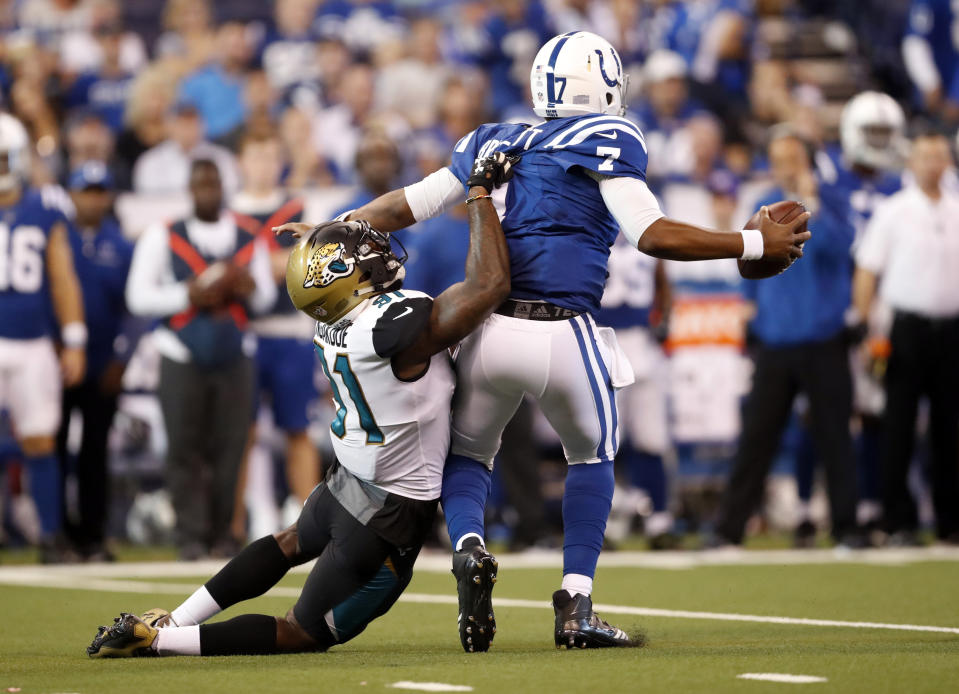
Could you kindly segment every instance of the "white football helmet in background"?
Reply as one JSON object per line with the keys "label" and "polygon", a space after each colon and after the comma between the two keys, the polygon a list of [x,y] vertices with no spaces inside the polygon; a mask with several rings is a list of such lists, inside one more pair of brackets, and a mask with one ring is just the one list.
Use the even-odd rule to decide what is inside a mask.
{"label": "white football helmet in background", "polygon": [[608,41],[591,32],[579,31],[559,35],[548,41],[537,53],[532,67],[530,79],[534,113],[543,118],[575,116],[592,113],[624,115],[628,76],[623,74],[622,62],[617,52]]}
{"label": "white football helmet in background", "polygon": [[840,119],[840,137],[843,154],[848,164],[864,166],[872,169],[895,170],[902,167],[907,153],[908,145],[904,134],[905,126],[905,117],[902,109],[894,99],[885,93],[866,91],[855,96],[844,106]]}
{"label": "white football helmet in background", "polygon": [[[30,150],[29,137],[25,128],[18,119],[7,113],[0,113],[0,192],[8,192],[14,189],[29,177],[30,165]],[[2,159],[6,154],[6,167]]]}

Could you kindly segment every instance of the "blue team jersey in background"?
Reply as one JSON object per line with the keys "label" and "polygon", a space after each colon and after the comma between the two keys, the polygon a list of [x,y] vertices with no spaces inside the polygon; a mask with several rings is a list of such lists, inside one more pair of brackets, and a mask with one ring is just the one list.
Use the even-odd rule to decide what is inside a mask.
{"label": "blue team jersey in background", "polygon": [[38,190],[27,189],[17,203],[0,209],[0,338],[15,339],[32,339],[52,335],[54,325],[46,266],[48,244],[52,227],[59,222],[67,223],[63,209],[67,203],[64,191],[54,186]]}
{"label": "blue team jersey in background", "polygon": [[640,252],[620,235],[611,250],[609,261],[609,275],[601,303],[601,312],[595,317],[599,324],[617,329],[627,329],[633,327],[649,327],[651,311],[655,296],[655,276],[658,259]]}
{"label": "blue team jersey in background", "polygon": [[956,52],[959,48],[959,30],[954,28],[959,10],[954,0],[911,0],[906,36],[919,36],[929,43],[935,64],[939,72],[943,91],[947,93],[957,72]]}
{"label": "blue team jersey in background", "polygon": [[409,258],[406,264],[406,274],[403,284],[403,288],[421,291],[435,298],[449,287],[465,280],[465,263],[469,248],[469,225],[466,217],[455,217],[448,212],[439,216],[420,222],[407,247]]}
{"label": "blue team jersey in background", "polygon": [[848,196],[857,240],[861,236],[872,215],[878,204],[902,188],[902,179],[901,174],[893,173],[881,173],[877,178],[867,178],[848,168],[839,168],[836,186],[844,191]]}
{"label": "blue team jersey in background", "polygon": [[494,194],[509,250],[511,269],[511,298],[532,300],[546,300],[561,307],[592,314],[598,311],[607,273],[608,256],[619,229],[603,200],[597,183],[586,171],[609,176],[626,176],[645,181],[647,154],[645,142],[638,126],[622,117],[605,115],[586,115],[556,119],[532,126],[525,124],[486,124],[462,138],[454,148],[450,168],[460,181],[467,182],[474,160],[498,150],[522,156],[503,195],[502,188]]}

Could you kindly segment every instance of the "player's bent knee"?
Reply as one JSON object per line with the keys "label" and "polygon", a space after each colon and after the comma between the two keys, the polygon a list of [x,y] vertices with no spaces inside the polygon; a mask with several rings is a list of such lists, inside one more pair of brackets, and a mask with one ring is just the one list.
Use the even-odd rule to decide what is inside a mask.
{"label": "player's bent knee", "polygon": [[55,452],[55,440],[53,435],[26,436],[19,440],[19,446],[26,457],[36,457],[50,455]]}
{"label": "player's bent knee", "polygon": [[300,553],[297,524],[297,522],[287,528],[274,534],[274,536],[284,556],[292,562],[295,562]]}
{"label": "player's bent knee", "polygon": [[294,614],[292,607],[284,618],[277,618],[277,650],[284,652],[297,652],[321,650],[325,650],[326,647],[320,645],[299,623]]}

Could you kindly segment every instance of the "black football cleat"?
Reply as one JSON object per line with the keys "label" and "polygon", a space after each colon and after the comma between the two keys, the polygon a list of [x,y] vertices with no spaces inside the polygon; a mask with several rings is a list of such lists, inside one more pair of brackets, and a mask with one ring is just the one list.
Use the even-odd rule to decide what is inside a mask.
{"label": "black football cleat", "polygon": [[621,629],[612,626],[603,620],[593,611],[591,597],[579,594],[571,598],[567,590],[558,590],[553,595],[553,603],[555,614],[555,643],[557,648],[566,647],[567,649],[581,648],[632,647],[640,645]]}
{"label": "black football cleat", "polygon": [[497,579],[498,562],[483,546],[477,543],[462,549],[454,553],[452,574],[456,577],[459,603],[458,625],[461,644],[466,652],[484,652],[488,650],[496,632],[496,626],[490,594]]}
{"label": "black football cleat", "polygon": [[98,632],[91,645],[87,647],[87,654],[92,658],[137,657],[156,656],[157,652],[151,648],[158,634],[158,629],[146,623],[136,616],[128,613],[121,613],[120,617],[114,619],[114,624],[109,627],[100,626]]}

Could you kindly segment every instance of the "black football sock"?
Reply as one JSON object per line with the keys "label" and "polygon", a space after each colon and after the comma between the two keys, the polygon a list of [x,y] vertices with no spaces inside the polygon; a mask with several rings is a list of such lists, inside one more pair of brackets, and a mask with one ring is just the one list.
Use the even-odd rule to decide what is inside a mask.
{"label": "black football sock", "polygon": [[203,656],[226,655],[254,655],[273,654],[277,652],[277,631],[276,620],[273,616],[254,614],[245,614],[223,622],[199,625],[200,641],[200,652]]}
{"label": "black football sock", "polygon": [[205,584],[206,589],[222,610],[239,602],[262,595],[277,583],[291,567],[290,561],[283,553],[275,537],[270,535],[255,541],[246,547]]}

